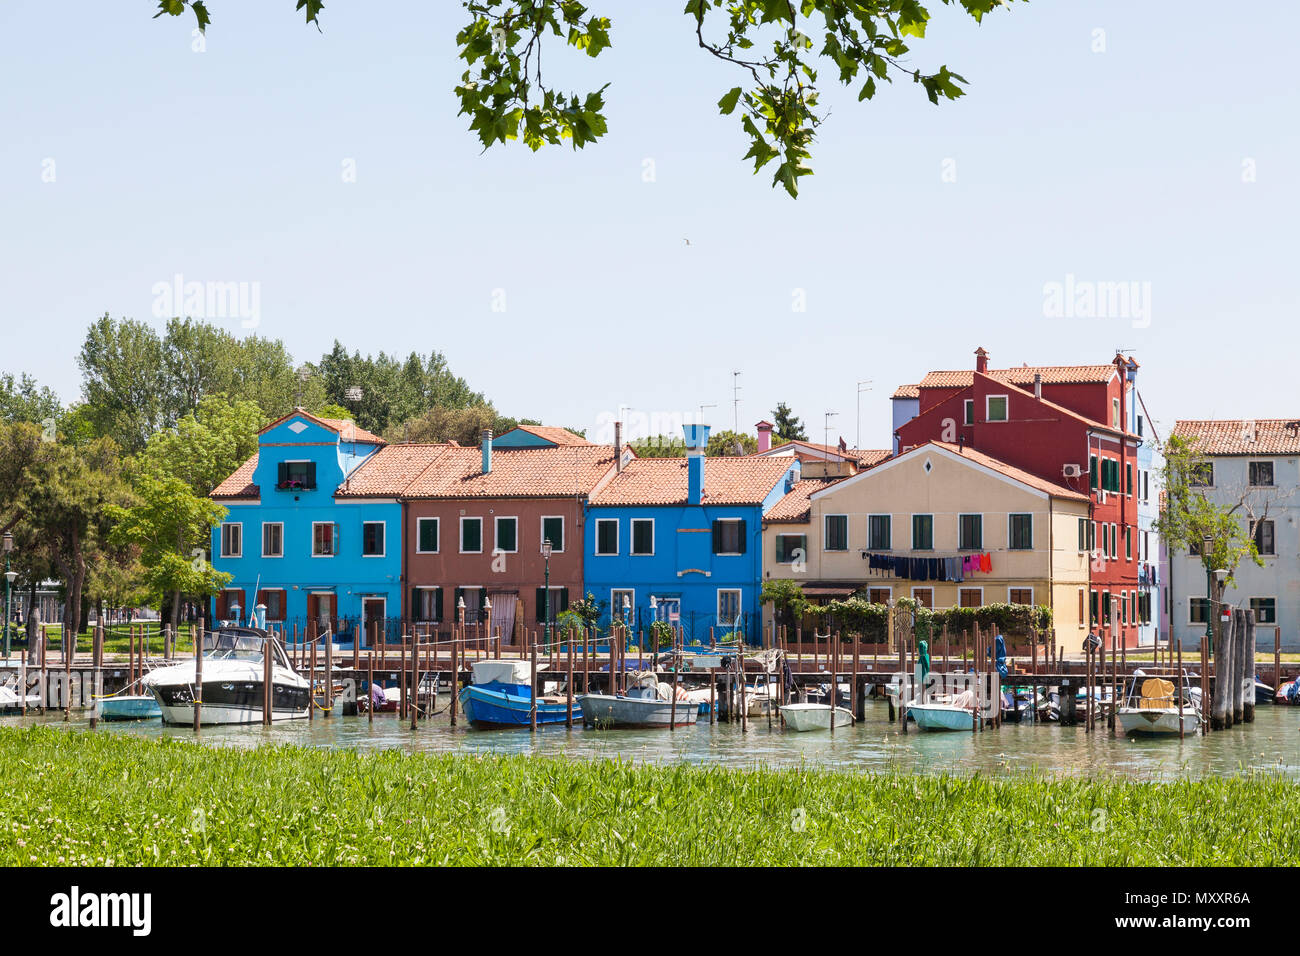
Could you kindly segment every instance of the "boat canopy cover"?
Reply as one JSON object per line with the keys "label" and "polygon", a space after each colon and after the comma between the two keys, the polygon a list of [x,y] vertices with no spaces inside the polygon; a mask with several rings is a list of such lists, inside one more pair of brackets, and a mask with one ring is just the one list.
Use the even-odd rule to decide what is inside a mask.
{"label": "boat canopy cover", "polygon": [[1138,706],[1143,709],[1171,709],[1174,705],[1173,699],[1174,687],[1173,682],[1157,677],[1150,677],[1143,680],[1141,688],[1141,698]]}
{"label": "boat canopy cover", "polygon": [[995,644],[994,648],[996,668],[1001,677],[1007,677],[1009,672],[1006,660],[1006,649],[1004,636],[1000,634],[995,637]]}
{"label": "boat canopy cover", "polygon": [[[526,660],[491,659],[475,661],[472,666],[474,684],[485,684],[495,682],[506,684],[530,684],[531,673],[530,662]],[[542,670],[545,666],[539,663],[538,669]]]}
{"label": "boat canopy cover", "polygon": [[921,679],[924,681],[930,670],[930,657],[928,647],[928,642],[925,640],[919,640],[917,646],[917,658],[921,673]]}

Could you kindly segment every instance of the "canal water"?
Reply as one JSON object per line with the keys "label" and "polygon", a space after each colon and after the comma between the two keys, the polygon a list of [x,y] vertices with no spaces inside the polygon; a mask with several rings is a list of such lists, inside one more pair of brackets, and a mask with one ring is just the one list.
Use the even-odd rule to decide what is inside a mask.
{"label": "canal water", "polygon": [[[831,733],[769,730],[765,718],[752,720],[746,733],[736,724],[709,725],[706,718],[696,727],[665,731],[602,731],[548,726],[531,735],[528,730],[474,730],[463,725],[451,727],[445,710],[414,731],[391,714],[377,714],[372,726],[364,716],[282,722],[270,728],[258,726],[204,728],[198,738],[209,745],[242,746],[270,743],[365,751],[394,748],[411,752],[485,754],[530,754],[588,759],[619,758],[639,762],[748,767],[830,767],[870,772],[900,771],[1007,776],[1028,772],[1072,776],[1114,775],[1151,780],[1269,772],[1300,780],[1300,707],[1258,706],[1254,723],[1201,737],[1132,740],[1055,724],[1009,725],[977,733],[920,733],[912,726],[906,735],[889,719],[885,702],[868,701],[865,720]],[[100,723],[97,732],[194,740],[192,728],[166,727],[158,720],[136,723]],[[37,724],[84,729],[89,725],[84,716],[65,723],[60,714],[41,717],[0,717],[0,727]]]}

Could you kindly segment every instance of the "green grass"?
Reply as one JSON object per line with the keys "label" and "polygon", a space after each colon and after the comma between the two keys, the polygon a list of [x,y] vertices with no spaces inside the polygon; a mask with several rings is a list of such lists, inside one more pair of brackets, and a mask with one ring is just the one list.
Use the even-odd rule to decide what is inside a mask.
{"label": "green grass", "polygon": [[[124,656],[129,653],[130,625],[124,623],[107,625],[105,632],[104,649],[106,655],[120,654]],[[140,628],[144,628],[146,639],[145,648],[147,656],[161,656],[163,647],[159,622],[144,622],[135,624],[138,645]],[[189,625],[181,625],[177,645],[177,654],[193,653],[193,628]],[[61,653],[63,644],[63,629],[61,624],[46,625],[49,650]],[[89,655],[93,649],[93,637],[89,630],[76,637],[75,649],[78,654]],[[15,628],[14,634],[24,633],[21,629]]]}
{"label": "green grass", "polygon": [[550,758],[374,753],[289,747],[216,748],[190,742],[39,727],[0,729],[0,865],[118,865],[591,864],[614,865],[889,864],[990,865],[1268,865],[1300,856],[1300,787],[1272,776],[1159,783],[1023,778],[1003,779],[854,774],[810,769],[744,770],[680,766],[656,767]]}

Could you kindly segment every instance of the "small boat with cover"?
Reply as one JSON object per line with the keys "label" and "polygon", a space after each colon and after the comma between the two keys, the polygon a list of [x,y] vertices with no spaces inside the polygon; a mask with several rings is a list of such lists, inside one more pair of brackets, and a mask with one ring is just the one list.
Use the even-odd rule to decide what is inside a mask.
{"label": "small boat with cover", "polygon": [[[531,664],[528,660],[491,659],[475,661],[472,666],[472,683],[462,688],[458,696],[460,706],[470,724],[477,727],[529,727],[532,722],[532,711],[535,703],[537,725],[564,723],[567,717],[567,698],[562,696],[535,696],[531,681]],[[582,717],[579,703],[575,699],[573,715],[576,720]]]}

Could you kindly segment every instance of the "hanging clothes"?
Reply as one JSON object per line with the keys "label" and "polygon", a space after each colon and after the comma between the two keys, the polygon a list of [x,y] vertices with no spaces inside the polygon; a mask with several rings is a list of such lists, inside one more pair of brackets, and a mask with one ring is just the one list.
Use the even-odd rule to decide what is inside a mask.
{"label": "hanging clothes", "polygon": [[991,555],[987,553],[980,555],[980,571],[984,573],[991,573],[992,568]]}

